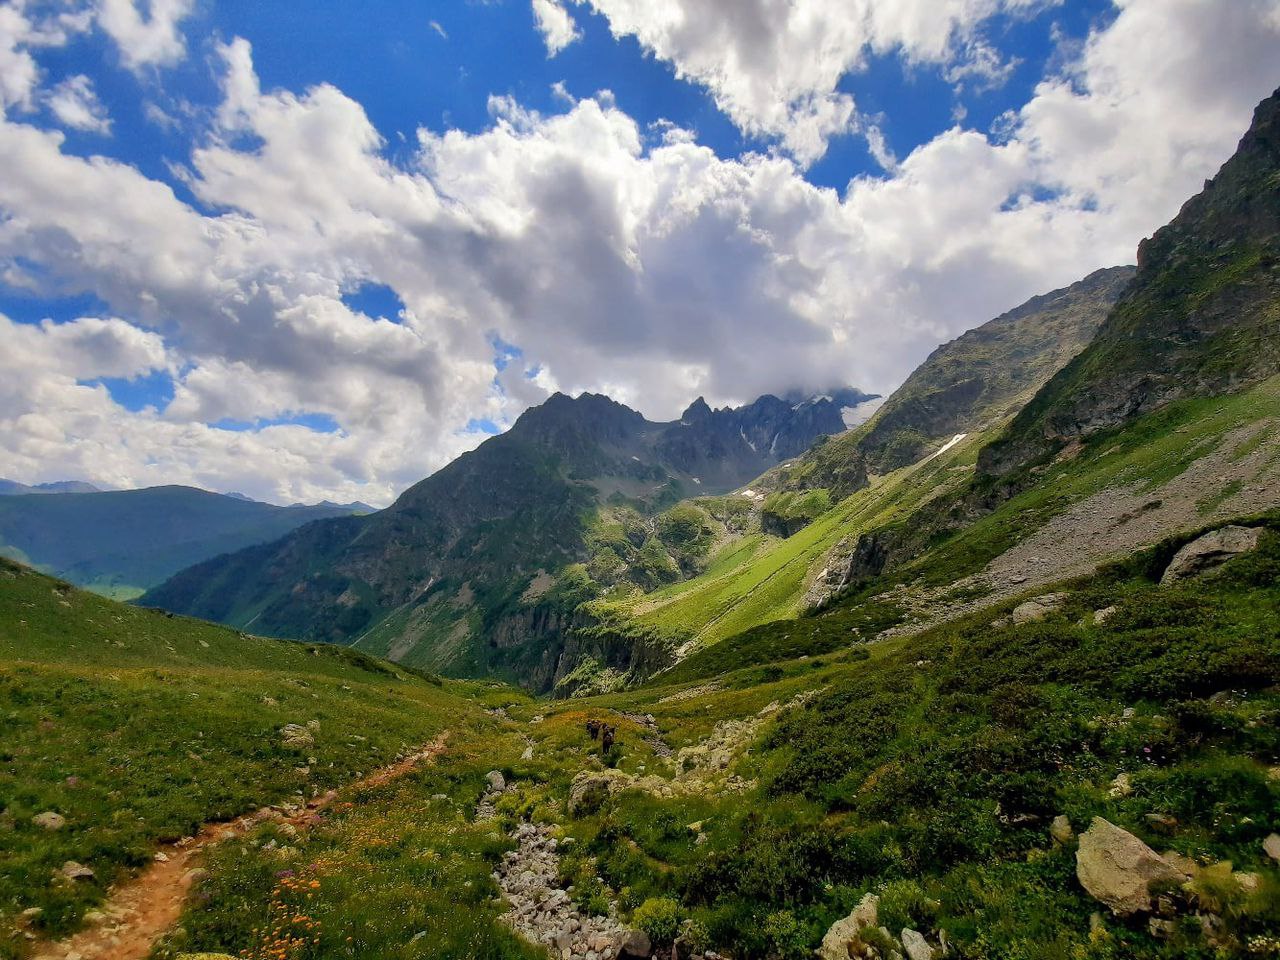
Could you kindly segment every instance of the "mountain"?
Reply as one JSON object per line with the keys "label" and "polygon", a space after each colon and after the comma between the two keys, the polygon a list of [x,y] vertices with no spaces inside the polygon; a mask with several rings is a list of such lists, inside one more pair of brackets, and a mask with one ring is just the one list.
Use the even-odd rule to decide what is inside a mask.
{"label": "mountain", "polygon": [[1174,220],[1139,246],[1137,277],[1088,348],[1056,375],[1015,420],[1007,434],[983,452],[980,462],[983,472],[1002,475],[1042,460],[1074,442],[1113,428],[1183,397],[1217,395],[1238,391],[1280,371],[1280,93],[1259,104],[1251,126],[1234,155],[1196,197],[1187,202]]}
{"label": "mountain", "polygon": [[98,487],[83,481],[57,481],[31,485],[24,484],[14,481],[0,478],[0,496],[38,494],[69,493],[92,493],[101,492]]}
{"label": "mountain", "polygon": [[1133,277],[1134,267],[1102,269],[1067,287],[1039,296],[937,348],[882,405],[866,424],[808,452],[797,463],[775,470],[775,476],[753,486],[789,489],[829,489],[836,500],[866,485],[868,474],[884,474],[917,461],[961,433],[978,434],[1016,413],[1044,384],[1088,344]]}
{"label": "mountain", "polygon": [[37,566],[79,585],[121,597],[136,596],[187,566],[217,555],[275,539],[313,520],[344,516],[354,512],[351,507],[332,505],[281,507],[181,486],[163,486],[136,490],[96,492],[47,492],[0,497],[0,553]]}
{"label": "mountain", "polygon": [[461,673],[501,672],[527,680],[544,654],[539,640],[559,631],[554,613],[545,610],[529,621],[520,599],[548,591],[554,573],[587,556],[586,535],[601,506],[626,508],[648,516],[691,494],[725,493],[826,434],[844,429],[840,402],[832,395],[792,403],[767,395],[744,407],[714,410],[703,400],[694,401],[678,421],[658,423],[602,395],[556,396],[525,412],[507,432],[490,439],[406,491],[391,507],[367,517],[336,519],[306,526],[281,540],[201,563],[148,592],[141,602],[281,636],[360,644],[400,660]]}

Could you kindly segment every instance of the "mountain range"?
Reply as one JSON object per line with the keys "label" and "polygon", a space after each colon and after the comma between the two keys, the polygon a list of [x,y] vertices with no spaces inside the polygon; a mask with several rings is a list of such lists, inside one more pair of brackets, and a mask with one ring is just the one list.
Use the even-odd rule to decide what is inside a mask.
{"label": "mountain range", "polygon": [[123,599],[137,596],[181,570],[203,560],[277,538],[313,520],[351,515],[361,509],[360,505],[317,504],[282,507],[184,486],[166,486],[120,491],[101,491],[86,484],[50,483],[35,492],[14,491],[0,499],[0,554],[31,564],[81,586]]}

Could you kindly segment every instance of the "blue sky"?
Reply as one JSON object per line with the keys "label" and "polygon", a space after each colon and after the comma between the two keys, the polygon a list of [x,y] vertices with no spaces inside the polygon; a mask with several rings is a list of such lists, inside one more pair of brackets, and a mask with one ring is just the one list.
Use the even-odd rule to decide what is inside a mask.
{"label": "blue sky", "polygon": [[[1228,10],[1207,0],[978,0],[942,15],[928,0],[740,0],[576,0],[292,5],[204,0],[99,0],[53,4],[0,2],[0,154],[22,174],[0,192],[0,316],[32,332],[14,340],[26,378],[0,398],[1,472],[27,481],[82,477],[117,486],[178,480],[277,499],[385,499],[557,389],[607,391],[655,418],[672,415],[699,393],[718,403],[750,401],[759,392],[844,386],[891,390],[934,345],[1033,295],[1123,259],[1228,155],[1253,103],[1280,79],[1265,52],[1280,31],[1276,0],[1242,0]],[[252,474],[245,450],[273,465]]]}

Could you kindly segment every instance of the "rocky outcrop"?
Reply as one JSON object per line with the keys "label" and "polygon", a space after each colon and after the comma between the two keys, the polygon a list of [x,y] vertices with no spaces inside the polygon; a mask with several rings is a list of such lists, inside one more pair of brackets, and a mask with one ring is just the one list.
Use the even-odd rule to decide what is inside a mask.
{"label": "rocky outcrop", "polygon": [[1051,593],[1029,599],[1014,608],[1010,616],[1014,624],[1023,624],[1043,620],[1061,607],[1068,597],[1066,593]]}
{"label": "rocky outcrop", "polygon": [[571,781],[568,803],[568,811],[571,816],[584,816],[596,812],[612,794],[630,785],[632,778],[623,772],[611,768],[598,771],[583,770],[579,772]]}
{"label": "rocky outcrop", "polygon": [[851,913],[831,926],[824,937],[818,950],[819,960],[847,960],[861,953],[863,947],[861,934],[865,929],[877,927],[879,898],[876,894],[867,893]]}
{"label": "rocky outcrop", "polygon": [[312,731],[306,726],[294,723],[284,725],[280,732],[280,739],[281,745],[288,749],[301,750],[309,749],[314,746],[314,737]]}
{"label": "rocky outcrop", "polygon": [[1193,577],[1218,567],[1235,557],[1255,550],[1259,543],[1261,533],[1258,529],[1234,525],[1230,525],[1207,533],[1181,548],[1166,568],[1161,579],[1161,584],[1168,584]]}
{"label": "rocky outcrop", "polygon": [[1160,884],[1181,884],[1185,878],[1181,872],[1134,835],[1101,818],[1095,817],[1090,826],[1080,837],[1077,853],[1077,878],[1089,894],[1107,906],[1117,915],[1126,916],[1151,910],[1153,903],[1152,886]]}

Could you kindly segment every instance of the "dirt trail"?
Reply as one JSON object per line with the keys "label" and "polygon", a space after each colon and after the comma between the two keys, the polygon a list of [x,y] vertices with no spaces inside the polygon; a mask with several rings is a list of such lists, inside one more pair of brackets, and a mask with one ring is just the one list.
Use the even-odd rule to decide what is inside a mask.
{"label": "dirt trail", "polygon": [[[161,847],[153,864],[136,877],[114,887],[98,910],[102,917],[82,931],[62,941],[37,945],[33,952],[33,960],[146,960],[159,938],[176,924],[205,849],[219,842],[240,837],[267,820],[290,824],[301,831],[315,824],[317,815],[341,796],[339,790],[331,790],[303,805],[263,808],[230,821],[206,824],[196,836]],[[415,753],[344,787],[343,791],[384,785],[404,776],[420,764],[435,758],[445,749],[447,731]]]}

